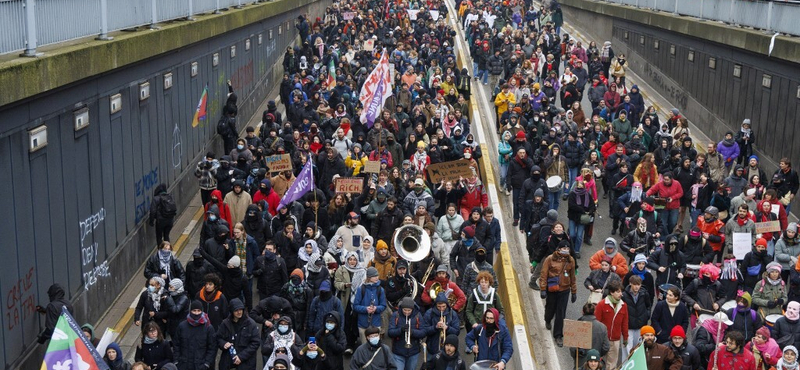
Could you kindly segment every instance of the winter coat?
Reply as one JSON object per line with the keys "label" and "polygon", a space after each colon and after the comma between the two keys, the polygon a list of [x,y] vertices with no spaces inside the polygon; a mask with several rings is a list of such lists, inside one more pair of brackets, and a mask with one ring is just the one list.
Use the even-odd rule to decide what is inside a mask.
{"label": "winter coat", "polygon": [[501,361],[505,363],[509,363],[514,351],[511,337],[503,319],[499,319],[494,323],[499,327],[492,336],[488,336],[484,325],[473,328],[466,336],[465,341],[466,347],[470,348],[474,345],[478,345],[479,351],[476,357],[476,361],[485,360]]}
{"label": "winter coat", "polygon": [[[673,253],[668,252],[663,246],[655,250],[648,258],[647,267],[656,272],[655,286],[659,286],[663,284],[668,284],[679,285],[678,273],[684,273],[686,266],[685,259],[682,252],[676,249]],[[663,272],[657,271],[659,267],[664,267],[667,269]]]}
{"label": "winter coat", "polygon": [[679,347],[675,347],[673,343],[669,343],[669,348],[674,352],[677,357],[681,357],[683,362],[681,370],[694,370],[703,369],[703,363],[701,359],[700,354],[698,350],[694,345],[685,342]]}
{"label": "winter coat", "polygon": [[[726,350],[724,346],[716,350],[718,353],[717,355],[711,354],[709,358],[708,370],[717,369],[742,370],[756,369],[756,362],[753,354],[749,351],[742,348],[737,354]],[[716,366],[713,362],[715,357],[716,355]]]}
{"label": "winter coat", "polygon": [[286,267],[282,260],[273,253],[265,251],[263,255],[257,257],[254,265],[253,274],[256,279],[257,288],[261,297],[268,297],[277,294],[283,286],[288,280]]}
{"label": "winter coat", "polygon": [[645,354],[647,369],[659,370],[680,370],[682,367],[682,357],[675,354],[669,346],[655,343],[652,348],[646,350]]}
{"label": "winter coat", "polygon": [[371,235],[375,237],[378,240],[383,240],[387,242],[391,241],[395,230],[401,225],[403,217],[403,212],[398,205],[392,211],[387,208],[377,214],[376,218],[372,223],[371,227],[372,231]]}
{"label": "winter coat", "polygon": [[216,273],[216,270],[214,266],[204,258],[199,258],[195,257],[194,260],[187,262],[186,269],[186,280],[184,285],[187,296],[194,297],[203,287],[205,283],[204,280],[205,275],[209,273]]}
{"label": "winter coat", "polygon": [[174,358],[179,370],[205,370],[204,365],[208,365],[209,368],[213,367],[214,361],[217,351],[215,330],[209,322],[204,325],[193,326],[185,320],[179,324],[176,336],[172,338],[173,344]]}
{"label": "winter coat", "polygon": [[622,338],[626,343],[628,339],[628,326],[629,322],[628,315],[628,310],[624,301],[621,299],[615,307],[611,302],[609,296],[603,299],[596,305],[594,313],[597,320],[605,325],[608,330],[609,340],[612,341],[618,341]]}
{"label": "winter coat", "polygon": [[322,361],[322,368],[329,370],[344,370],[344,352],[347,347],[346,337],[341,325],[341,314],[337,311],[328,312],[324,317],[323,322],[332,320],[336,323],[336,327],[330,332],[323,327],[317,332],[315,337],[319,348],[325,353],[325,357]]}
{"label": "winter coat", "polygon": [[650,319],[653,299],[649,294],[646,289],[640,288],[636,300],[629,285],[623,292],[622,299],[626,304],[628,312],[628,328],[637,330],[648,323]]}
{"label": "winter coat", "polygon": [[768,263],[772,262],[772,259],[769,255],[766,250],[757,253],[754,247],[751,251],[746,254],[740,265],[740,270],[743,277],[746,290],[750,291],[761,278],[762,274],[766,271],[766,267]]}
{"label": "winter coat", "polygon": [[[378,347],[374,347],[369,343],[364,343],[356,349],[352,356],[350,363],[350,370],[358,370],[362,369],[369,370],[396,370],[398,369],[394,362],[390,347],[380,342]],[[372,361],[368,367],[364,368],[363,366],[370,362],[370,358]],[[380,352],[376,354],[376,350],[380,350]]]}
{"label": "winter coat", "polygon": [[168,318],[167,322],[168,326],[167,332],[173,337],[177,331],[177,327],[181,321],[185,320],[190,311],[190,301],[186,293],[181,293],[176,295],[171,295],[166,299],[166,303],[168,310]]}
{"label": "winter coat", "polygon": [[[439,311],[435,306],[426,311],[423,316],[424,327],[427,332],[427,349],[428,353],[436,353],[440,351],[439,343],[441,332],[436,326],[443,318],[447,326],[445,332],[445,336],[452,334],[458,335],[460,331],[460,321],[458,312],[450,308],[449,303],[444,312]],[[447,303],[447,299],[441,294],[435,301]]]}
{"label": "winter coat", "polygon": [[651,323],[656,332],[657,340],[658,343],[666,343],[670,341],[670,335],[672,328],[678,325],[682,326],[686,332],[689,327],[689,319],[690,315],[688,310],[683,303],[679,301],[673,315],[670,310],[666,300],[658,301],[658,302],[653,310],[651,318]]}
{"label": "winter coat", "polygon": [[738,156],[740,151],[739,146],[732,140],[728,141],[726,140],[718,142],[716,150],[723,156],[724,162],[726,167],[730,167],[734,162]]}
{"label": "winter coat", "polygon": [[584,148],[582,144],[576,141],[566,141],[562,146],[563,154],[567,161],[567,167],[572,168],[580,167],[583,162],[584,152]]}
{"label": "winter coat", "polygon": [[655,195],[664,199],[671,198],[671,201],[666,204],[666,210],[674,210],[680,208],[680,200],[683,195],[683,190],[681,184],[673,179],[672,183],[669,187],[662,181],[657,183],[646,192],[647,196],[651,196]]}
{"label": "winter coat", "polygon": [[[763,273],[764,278],[754,286],[752,296],[752,305],[758,308],[759,315],[763,319],[772,314],[783,315],[782,305],[783,305],[789,302],[786,283],[782,280],[776,286],[767,281],[767,272]],[[778,300],[778,299],[783,300],[782,304],[771,308],[767,305],[771,302]]]}
{"label": "winter coat", "polygon": [[38,337],[38,343],[42,344],[51,338],[56,324],[61,314],[63,306],[67,308],[68,312],[74,315],[74,310],[69,300],[65,298],[66,294],[64,289],[60,284],[56,283],[49,287],[47,293],[50,301],[46,308],[46,314],[45,329]]}
{"label": "winter coat", "polygon": [[734,233],[746,233],[751,234],[751,245],[754,245],[756,240],[755,224],[753,220],[748,217],[746,217],[744,224],[740,225],[738,222],[737,210],[730,213],[732,216],[727,222],[724,230],[725,232],[725,243],[726,250],[731,251],[733,250],[733,237]]}
{"label": "winter coat", "polygon": [[[617,266],[616,273],[621,279],[626,276],[629,270],[628,264],[624,257],[621,253],[617,252],[611,259],[611,266]],[[589,266],[590,270],[599,270],[601,267],[601,262],[606,255],[604,250],[599,250],[590,257]]]}
{"label": "winter coat", "polygon": [[[245,314],[237,323],[233,321],[233,314],[223,321],[217,333],[217,344],[221,352],[219,363],[219,370],[237,369],[246,370],[252,370],[256,368],[257,353],[261,343],[258,324]],[[232,343],[237,355],[242,363],[238,367],[233,365],[231,355],[224,349],[224,345],[229,342]],[[241,308],[243,308],[242,303],[238,302]]]}
{"label": "winter coat", "polygon": [[538,283],[543,290],[548,290],[548,279],[556,277],[558,281],[554,291],[562,292],[569,290],[572,294],[577,294],[576,275],[576,267],[575,260],[570,255],[564,256],[560,255],[558,250],[544,260]]}
{"label": "winter coat", "polygon": [[[419,354],[421,350],[421,344],[425,339],[427,334],[422,315],[415,307],[410,316],[406,317],[400,310],[393,312],[389,320],[389,326],[387,335],[392,341],[392,353],[400,356],[407,357]],[[406,333],[410,330],[411,344],[410,348],[405,348],[406,340]]]}
{"label": "winter coat", "polygon": [[530,157],[526,157],[524,160],[520,160],[517,156],[510,160],[507,178],[508,183],[510,183],[511,187],[517,189],[521,189],[525,180],[529,178],[531,170],[534,164]]}
{"label": "winter coat", "polygon": [[683,302],[691,309],[696,302],[702,308],[708,310],[713,310],[713,304],[716,303],[720,307],[724,304],[727,299],[726,295],[721,283],[719,281],[715,281],[708,285],[702,283],[702,279],[695,279],[687,286],[685,288],[682,295]]}
{"label": "winter coat", "polygon": [[150,366],[152,370],[162,369],[165,364],[174,362],[172,346],[169,341],[163,340],[148,344],[142,341],[141,345],[136,347],[134,360],[138,362],[140,361]]}
{"label": "winter coat", "polygon": [[[353,310],[358,313],[358,328],[366,328],[370,326],[381,327],[381,314],[387,307],[386,297],[382,287],[377,283],[373,285],[369,284],[362,284],[358,289],[355,295],[353,303]],[[375,306],[376,310],[372,315],[368,314],[367,309],[370,305]],[[369,320],[371,315],[371,322]]]}
{"label": "winter coat", "polygon": [[790,271],[794,269],[797,261],[797,256],[800,255],[800,240],[796,237],[792,239],[787,239],[786,234],[784,232],[783,236],[775,243],[774,260],[780,263],[783,270],[788,270]]}
{"label": "winter coat", "polygon": [[307,324],[306,328],[308,333],[314,333],[321,330],[324,330],[324,320],[330,313],[334,312],[338,313],[339,317],[344,317],[344,309],[341,301],[336,296],[332,295],[327,301],[323,301],[320,296],[317,296],[312,299],[307,315]]}
{"label": "winter coat", "polygon": [[224,319],[229,313],[228,304],[228,300],[220,290],[216,290],[209,298],[204,288],[195,296],[195,300],[199,301],[203,306],[203,311],[207,314],[211,324],[216,330]]}
{"label": "winter coat", "polygon": [[738,311],[738,307],[731,308],[726,311],[727,316],[734,323],[728,326],[727,331],[735,330],[743,334],[745,338],[745,342],[749,342],[755,335],[756,330],[763,325],[763,321],[759,316],[757,312],[748,305],[748,309],[745,311]]}
{"label": "winter coat", "polygon": [[[140,295],[134,314],[134,320],[139,321],[144,325],[152,321],[157,323],[160,326],[162,333],[166,333],[167,325],[162,320],[169,318],[169,313],[167,308],[166,301],[167,294],[165,290],[160,296],[159,303],[159,309],[156,309],[153,300],[150,295],[148,290],[144,290]],[[153,312],[156,314],[151,317],[148,312]]]}
{"label": "winter coat", "polygon": [[779,346],[784,347],[788,345],[792,345],[796,347],[800,344],[800,320],[790,320],[784,316],[777,319],[772,331],[771,337],[775,339]]}
{"label": "winter coat", "polygon": [[[151,278],[156,276],[161,277],[162,274],[166,274],[166,270],[161,267],[159,256],[159,251],[155,251],[157,252],[149,257],[146,263],[144,273],[145,279],[149,280]],[[165,280],[167,283],[176,277],[182,281],[186,281],[186,275],[183,267],[180,261],[174,256],[170,257],[169,265],[170,272]]]}

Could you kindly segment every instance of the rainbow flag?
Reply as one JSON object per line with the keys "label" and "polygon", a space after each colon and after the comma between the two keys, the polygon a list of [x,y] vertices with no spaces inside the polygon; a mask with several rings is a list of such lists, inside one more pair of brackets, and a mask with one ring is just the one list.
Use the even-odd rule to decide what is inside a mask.
{"label": "rainbow flag", "polygon": [[204,89],[194,115],[192,123],[192,127],[197,127],[200,123],[206,119],[207,115],[207,102],[208,90],[207,85]]}
{"label": "rainbow flag", "polygon": [[335,69],[334,58],[330,58],[330,60],[328,68],[328,77],[326,83],[327,81],[328,90],[331,91],[336,87],[336,76]]}
{"label": "rainbow flag", "polygon": [[40,370],[110,370],[107,365],[91,343],[84,335],[79,326],[64,306],[56,325],[41,366]]}

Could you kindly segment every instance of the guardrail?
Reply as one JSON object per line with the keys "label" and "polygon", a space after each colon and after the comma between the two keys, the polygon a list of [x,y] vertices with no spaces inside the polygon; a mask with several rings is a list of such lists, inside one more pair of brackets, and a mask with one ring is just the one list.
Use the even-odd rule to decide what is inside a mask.
{"label": "guardrail", "polygon": [[791,2],[779,1],[739,0],[696,0],[692,1],[682,0],[601,0],[607,2],[660,11],[695,17],[704,20],[718,21],[733,25],[744,26],[774,32],[778,32],[793,35],[800,35],[800,29],[797,22],[800,17],[800,4]]}
{"label": "guardrail", "polygon": [[101,40],[109,40],[108,33],[115,31],[148,25],[152,28],[156,28],[158,23],[183,18],[191,20],[193,15],[212,11],[216,13],[225,8],[242,6],[245,0],[0,0],[0,55],[24,49],[23,56],[38,56],[37,47],[94,35]]}

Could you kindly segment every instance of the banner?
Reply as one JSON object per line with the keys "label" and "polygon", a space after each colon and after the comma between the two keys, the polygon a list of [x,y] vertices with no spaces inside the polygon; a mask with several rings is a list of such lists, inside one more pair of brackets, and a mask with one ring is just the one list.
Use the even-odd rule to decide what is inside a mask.
{"label": "banner", "polygon": [[380,113],[388,97],[392,95],[392,83],[387,54],[386,50],[384,49],[378,64],[369,75],[360,92],[359,99],[363,108],[360,118],[362,122],[366,122],[368,128],[371,128],[375,120]]}
{"label": "banner", "polygon": [[334,58],[330,58],[330,60],[328,68],[328,76],[327,80],[328,90],[332,91],[335,86],[336,88],[336,76],[335,69]]}
{"label": "banner", "polygon": [[308,192],[313,190],[314,186],[314,182],[312,161],[308,160],[294,182],[285,194],[278,205],[277,210],[285,207],[292,202],[300,198]]}
{"label": "banner", "polygon": [[270,172],[280,172],[293,169],[292,168],[291,154],[279,154],[281,155],[276,155],[265,157],[265,162]]}
{"label": "banner", "polygon": [[192,127],[197,127],[201,122],[206,120],[207,116],[207,96],[208,90],[207,85],[204,89],[194,115],[192,123]]}
{"label": "banner", "polygon": [[108,370],[109,368],[92,344],[85,336],[77,323],[67,310],[66,307],[62,307],[62,311],[54,329],[50,342],[48,346],[40,370]]}
{"label": "banner", "polygon": [[426,167],[429,176],[433,184],[438,184],[441,180],[450,181],[458,181],[460,177],[467,179],[473,176],[472,168],[470,166],[470,162],[466,160],[457,160],[455,161],[444,162],[430,165]]}
{"label": "banner", "polygon": [[776,221],[759,222],[755,223],[756,233],[761,234],[771,232],[776,232],[781,231],[780,222],[776,220]]}
{"label": "banner", "polygon": [[352,178],[344,178],[340,177],[335,180],[335,191],[337,194],[342,193],[353,193],[360,194],[363,190],[363,185],[364,179],[360,177]]}
{"label": "banner", "polygon": [[619,369],[622,370],[647,370],[646,358],[643,345],[639,345],[633,352],[628,359]]}
{"label": "banner", "polygon": [[343,20],[350,20],[354,19],[355,16],[355,12],[345,12],[343,13],[342,14]]}

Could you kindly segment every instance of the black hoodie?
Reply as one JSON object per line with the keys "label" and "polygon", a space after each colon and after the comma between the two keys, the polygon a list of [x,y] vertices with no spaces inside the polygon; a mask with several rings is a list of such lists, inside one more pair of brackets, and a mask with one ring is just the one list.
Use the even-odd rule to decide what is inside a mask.
{"label": "black hoodie", "polygon": [[45,309],[46,319],[45,330],[38,336],[38,343],[42,344],[51,338],[56,324],[61,314],[63,307],[66,307],[70,314],[74,315],[74,310],[69,300],[65,298],[66,294],[64,289],[60,284],[56,283],[50,286],[47,293],[50,301]]}
{"label": "black hoodie", "polygon": [[344,370],[343,354],[347,346],[346,336],[341,327],[341,319],[338,311],[332,311],[324,316],[323,322],[334,321],[336,324],[335,328],[331,331],[326,330],[324,327],[317,332],[315,338],[320,349],[325,352],[325,357],[322,368],[330,370]]}
{"label": "black hoodie", "polygon": [[[222,351],[219,361],[219,369],[228,369],[232,367],[231,355],[224,348],[225,344],[229,342],[232,343],[237,355],[242,363],[235,368],[244,370],[256,368],[256,362],[258,350],[260,346],[260,342],[259,325],[252,319],[248,316],[243,303],[237,297],[230,301],[231,313],[221,324],[217,333],[217,345]],[[244,310],[242,318],[234,322],[233,312],[240,309]]]}

